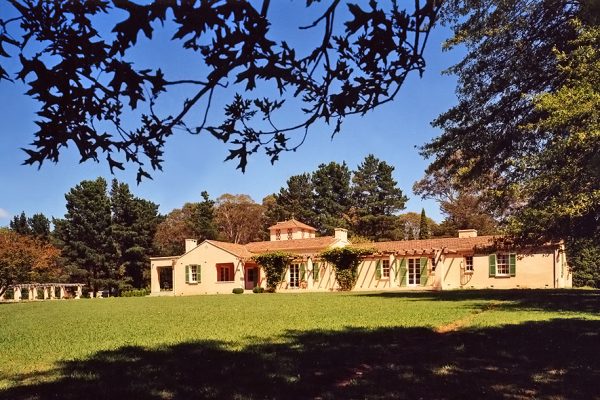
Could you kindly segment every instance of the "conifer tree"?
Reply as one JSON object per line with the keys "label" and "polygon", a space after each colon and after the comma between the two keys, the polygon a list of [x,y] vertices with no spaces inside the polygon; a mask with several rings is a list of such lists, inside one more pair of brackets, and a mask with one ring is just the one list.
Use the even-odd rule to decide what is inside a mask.
{"label": "conifer tree", "polygon": [[94,292],[106,288],[115,289],[117,281],[117,248],[113,239],[110,199],[107,195],[107,182],[102,178],[98,178],[94,181],[84,180],[73,188],[65,195],[67,212],[63,220],[55,220],[56,237],[59,241],[65,265],[71,274],[73,280],[83,280]]}
{"label": "conifer tree", "polygon": [[397,182],[392,177],[394,167],[378,159],[372,155],[368,155],[353,174],[353,199],[356,215],[356,222],[353,233],[375,240],[384,240],[392,237],[395,226],[395,213],[404,209],[407,198],[397,186]]}

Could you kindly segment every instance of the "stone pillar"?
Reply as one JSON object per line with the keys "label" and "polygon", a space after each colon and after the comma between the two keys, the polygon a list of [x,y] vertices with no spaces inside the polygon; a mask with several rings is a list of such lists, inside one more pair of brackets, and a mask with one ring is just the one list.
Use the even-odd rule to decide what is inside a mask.
{"label": "stone pillar", "polygon": [[32,287],[28,287],[28,300],[34,300],[33,292],[33,288]]}
{"label": "stone pillar", "polygon": [[5,293],[2,293],[0,296],[0,301],[4,301],[5,297]]}
{"label": "stone pillar", "polygon": [[55,292],[56,294],[55,286],[50,286],[50,299],[53,300],[55,299]]}
{"label": "stone pillar", "polygon": [[43,289],[43,299],[46,300],[49,298],[48,287],[44,286]]}
{"label": "stone pillar", "polygon": [[37,300],[38,296],[38,291],[37,286],[35,286],[32,288],[33,300]]}
{"label": "stone pillar", "polygon": [[60,286],[59,289],[60,293],[59,294],[59,299],[64,299],[65,297],[65,288],[64,286]]}
{"label": "stone pillar", "polygon": [[75,299],[80,299],[82,295],[82,286],[80,285],[78,285],[76,291],[75,295]]}
{"label": "stone pillar", "polygon": [[13,287],[13,295],[14,301],[21,301],[21,288],[19,287]]}
{"label": "stone pillar", "polygon": [[155,264],[151,264],[151,293],[156,293],[156,294],[160,293],[160,285],[159,278],[158,269]]}

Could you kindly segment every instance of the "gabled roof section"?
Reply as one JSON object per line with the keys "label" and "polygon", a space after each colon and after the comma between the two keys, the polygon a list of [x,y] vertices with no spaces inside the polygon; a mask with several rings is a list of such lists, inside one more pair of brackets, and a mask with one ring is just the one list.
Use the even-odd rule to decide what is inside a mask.
{"label": "gabled roof section", "polygon": [[278,222],[274,225],[268,228],[269,230],[274,229],[283,229],[298,228],[305,229],[311,231],[316,231],[316,229],[315,228],[296,220],[293,218],[291,219],[286,221],[282,221]]}
{"label": "gabled roof section", "polygon": [[339,241],[340,240],[330,236],[290,240],[274,241],[252,242],[245,245],[245,246],[251,253],[258,254],[273,251],[288,251],[292,252],[296,251],[305,250],[317,252],[323,251]]}
{"label": "gabled roof section", "polygon": [[495,239],[499,239],[499,237],[491,236],[477,236],[479,237],[459,238],[444,238],[430,239],[414,240],[362,243],[355,247],[371,248],[381,253],[399,253],[422,252],[432,251],[438,249],[443,249],[454,252],[463,251],[473,251],[477,249],[481,249],[495,245]]}
{"label": "gabled roof section", "polygon": [[238,257],[243,258],[249,258],[254,255],[247,249],[246,245],[232,243],[212,240],[206,240],[205,242],[209,243],[216,247],[228,252]]}

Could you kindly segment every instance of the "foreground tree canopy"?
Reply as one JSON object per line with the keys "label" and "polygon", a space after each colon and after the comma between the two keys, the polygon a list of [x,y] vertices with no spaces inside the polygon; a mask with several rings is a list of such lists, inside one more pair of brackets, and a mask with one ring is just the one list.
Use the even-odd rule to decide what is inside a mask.
{"label": "foreground tree canopy", "polygon": [[445,44],[450,48],[461,44],[467,48],[467,56],[447,72],[458,76],[458,104],[438,117],[433,124],[442,129],[443,134],[423,147],[423,155],[434,158],[424,182],[419,183],[422,195],[435,197],[447,186],[438,182],[451,182],[467,193],[475,193],[496,216],[504,221],[510,232],[524,240],[538,242],[548,240],[600,236],[600,157],[599,103],[600,38],[597,24],[600,19],[600,4],[595,0],[491,1],[473,0],[468,7],[451,7],[448,21],[453,27],[454,37]]}
{"label": "foreground tree canopy", "polygon": [[[320,39],[304,54],[270,32],[270,2],[230,1],[158,1],[145,6],[126,0],[83,2],[79,1],[9,0],[14,9],[14,17],[0,22],[0,56],[18,56],[20,68],[15,77],[30,85],[27,94],[40,102],[38,128],[25,163],[41,165],[46,160],[57,161],[61,150],[72,141],[77,147],[83,160],[96,159],[104,152],[110,168],[124,169],[124,160],[139,165],[138,180],[148,175],[149,169],[161,169],[164,142],[178,128],[195,134],[206,131],[232,146],[228,159],[237,159],[239,168],[244,170],[248,155],[262,148],[274,162],[282,151],[295,150],[302,142],[309,128],[319,120],[333,125],[332,132],[337,134],[345,117],[352,114],[362,114],[394,98],[410,71],[423,72],[425,65],[422,52],[442,2],[434,0],[414,1],[412,9],[403,10],[394,3],[343,4],[337,0],[322,5],[320,1],[306,0],[306,8],[317,9],[319,16],[299,28],[319,31]],[[150,40],[164,32],[174,32],[171,40],[199,61],[199,66],[182,79],[169,78],[159,66],[137,66],[132,55],[144,36]],[[236,86],[243,94],[235,94],[224,110],[225,120],[213,125],[207,118],[214,92],[228,85]],[[178,112],[163,114],[159,111],[162,98],[175,86],[192,87],[190,97],[182,101]],[[304,115],[301,121],[292,125],[280,125],[275,115],[292,98]],[[257,84],[266,84],[275,88],[275,95],[269,98],[251,95]],[[106,29],[107,14],[124,15],[128,16]],[[122,121],[129,115],[139,116],[139,124],[131,128]],[[11,80],[15,75],[0,64],[0,79]],[[293,145],[288,142],[291,132],[298,132],[300,137]],[[204,118],[190,117],[199,107]]]}

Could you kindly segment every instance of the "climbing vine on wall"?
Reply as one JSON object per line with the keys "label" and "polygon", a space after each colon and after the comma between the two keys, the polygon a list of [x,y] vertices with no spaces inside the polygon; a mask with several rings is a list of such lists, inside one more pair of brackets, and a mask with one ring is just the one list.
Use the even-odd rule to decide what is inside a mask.
{"label": "climbing vine on wall", "polygon": [[372,253],[373,249],[346,247],[341,248],[336,248],[324,251],[320,255],[321,258],[333,265],[334,270],[337,283],[342,291],[349,291],[355,286],[358,276],[358,266],[361,260],[361,257]]}
{"label": "climbing vine on wall", "polygon": [[288,265],[294,258],[294,256],[288,253],[282,252],[270,252],[252,257],[254,261],[263,268],[266,276],[267,292],[275,292],[277,285],[283,281],[285,272]]}

